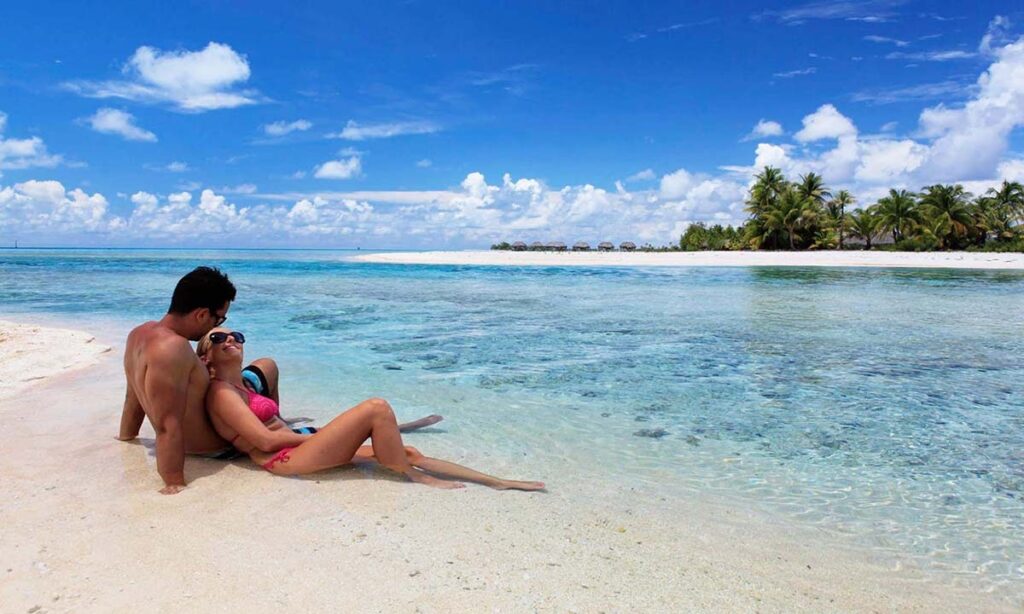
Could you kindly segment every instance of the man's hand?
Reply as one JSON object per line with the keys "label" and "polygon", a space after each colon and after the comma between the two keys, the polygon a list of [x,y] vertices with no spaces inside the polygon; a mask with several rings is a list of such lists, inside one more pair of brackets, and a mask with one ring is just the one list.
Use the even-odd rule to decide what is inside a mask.
{"label": "man's hand", "polygon": [[167,485],[158,491],[161,494],[168,495],[172,495],[177,494],[185,489],[186,485],[183,484],[179,485]]}

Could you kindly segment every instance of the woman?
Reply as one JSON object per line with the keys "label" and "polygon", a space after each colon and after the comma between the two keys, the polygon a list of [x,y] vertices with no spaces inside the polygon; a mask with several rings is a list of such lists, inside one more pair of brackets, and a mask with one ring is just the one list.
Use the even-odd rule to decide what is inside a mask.
{"label": "woman", "polygon": [[[222,437],[265,469],[279,475],[303,475],[348,464],[355,458],[372,459],[415,482],[439,488],[462,488],[465,484],[439,479],[435,475],[476,482],[497,489],[539,490],[544,488],[544,483],[500,479],[445,461],[423,456],[416,448],[404,447],[393,410],[387,402],[378,398],[369,399],[344,412],[312,435],[293,433],[280,418],[278,405],[274,400],[251,391],[244,386],[242,373],[244,334],[224,328],[216,328],[199,340],[197,352],[210,368],[213,376],[206,398],[207,408],[215,429]],[[368,437],[373,446],[362,446]]]}

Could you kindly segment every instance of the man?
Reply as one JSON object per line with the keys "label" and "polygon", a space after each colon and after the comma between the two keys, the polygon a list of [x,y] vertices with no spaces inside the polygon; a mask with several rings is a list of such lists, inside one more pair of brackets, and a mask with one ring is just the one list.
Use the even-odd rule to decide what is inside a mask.
{"label": "man", "polygon": [[237,291],[228,277],[215,268],[198,267],[180,279],[175,288],[168,313],[159,321],[141,324],[130,332],[126,342],[124,361],[127,387],[118,440],[127,441],[136,438],[144,417],[148,418],[156,434],[157,470],[164,482],[161,494],[175,494],[185,488],[184,457],[186,453],[210,454],[231,446],[214,431],[204,406],[205,395],[209,384],[209,374],[188,342],[198,340],[227,319],[227,313]]}

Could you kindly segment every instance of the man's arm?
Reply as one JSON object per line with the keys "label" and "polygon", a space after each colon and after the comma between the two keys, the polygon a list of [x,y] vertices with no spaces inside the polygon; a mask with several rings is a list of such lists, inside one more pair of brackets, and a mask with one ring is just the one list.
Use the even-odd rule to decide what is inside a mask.
{"label": "man's arm", "polygon": [[121,420],[119,434],[117,438],[122,441],[130,441],[135,439],[138,435],[145,416],[144,410],[135,393],[130,381],[126,381],[126,391]]}
{"label": "man's arm", "polygon": [[185,448],[182,423],[187,403],[189,373],[194,364],[189,344],[183,340],[174,339],[163,342],[152,349],[145,379],[146,398],[150,399],[149,417],[156,434],[157,469],[166,486],[161,490],[161,494],[174,494],[185,488],[184,468]]}

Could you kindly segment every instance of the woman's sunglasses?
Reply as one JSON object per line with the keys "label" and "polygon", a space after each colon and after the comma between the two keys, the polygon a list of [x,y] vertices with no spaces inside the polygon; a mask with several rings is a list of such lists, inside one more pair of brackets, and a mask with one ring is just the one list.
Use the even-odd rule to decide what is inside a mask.
{"label": "woman's sunglasses", "polygon": [[237,344],[245,344],[245,337],[243,333],[236,331],[228,333],[222,332],[216,332],[210,333],[209,338],[211,345],[215,345],[223,343],[230,337],[234,339]]}

